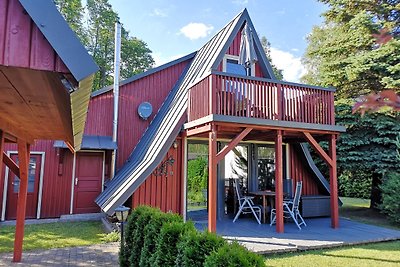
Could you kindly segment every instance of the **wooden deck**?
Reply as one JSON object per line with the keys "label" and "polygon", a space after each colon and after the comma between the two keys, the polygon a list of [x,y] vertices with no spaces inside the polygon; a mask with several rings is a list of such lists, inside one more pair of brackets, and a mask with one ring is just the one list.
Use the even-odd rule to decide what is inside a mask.
{"label": "wooden deck", "polygon": [[[293,222],[285,222],[285,233],[276,233],[275,226],[271,227],[267,224],[258,225],[254,218],[239,218],[234,224],[231,218],[226,217],[221,220],[217,221],[217,233],[228,240],[236,240],[252,251],[263,254],[300,251],[304,250],[321,248],[334,247],[346,245],[360,244],[394,240],[400,240],[400,231],[393,230],[366,224],[360,223],[346,219],[340,217],[340,228],[334,229],[330,227],[331,218],[316,218],[312,219],[306,218],[307,227],[303,227],[300,231]],[[198,230],[207,229],[207,222],[197,215],[194,219]]]}

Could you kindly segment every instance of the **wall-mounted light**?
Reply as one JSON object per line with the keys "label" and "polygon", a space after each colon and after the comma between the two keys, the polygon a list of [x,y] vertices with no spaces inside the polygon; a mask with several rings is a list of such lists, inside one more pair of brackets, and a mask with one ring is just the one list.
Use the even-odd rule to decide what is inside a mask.
{"label": "wall-mounted light", "polygon": [[175,140],[173,144],[173,148],[176,149],[178,148],[178,142]]}

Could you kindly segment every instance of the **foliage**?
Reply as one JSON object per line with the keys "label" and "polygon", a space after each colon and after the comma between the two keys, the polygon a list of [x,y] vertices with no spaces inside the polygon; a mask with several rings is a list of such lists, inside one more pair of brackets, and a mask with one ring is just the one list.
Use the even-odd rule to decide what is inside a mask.
{"label": "foliage", "polygon": [[208,170],[207,161],[204,157],[199,157],[188,161],[188,199],[192,202],[203,202],[204,198],[202,192],[202,190],[207,188],[208,176]]}
{"label": "foliage", "polygon": [[158,210],[153,213],[153,215],[147,223],[147,225],[144,229],[144,238],[143,247],[141,251],[139,266],[144,267],[148,267],[153,266],[152,260],[152,256],[156,250],[156,241],[162,227],[165,223],[178,222],[182,222],[182,219],[179,215],[170,213],[163,213]]}
{"label": "foliage", "polygon": [[339,195],[342,196],[366,199],[370,197],[371,190],[371,186],[372,178],[371,173],[366,172],[362,170],[355,170],[353,171],[345,170],[338,176],[338,185]]}
{"label": "foliage", "polygon": [[391,172],[385,178],[381,186],[382,192],[382,203],[380,206],[381,210],[394,222],[400,224],[400,195],[398,191],[400,187],[400,173]]}
{"label": "foliage", "polygon": [[121,236],[119,232],[117,231],[112,231],[112,232],[104,234],[101,238],[101,241],[104,242],[108,243],[111,242],[119,242],[120,240],[120,236]]}
{"label": "foliage", "polygon": [[217,251],[213,251],[206,259],[204,265],[206,267],[257,267],[257,266],[261,267],[265,266],[263,257],[249,251],[245,248],[237,243],[236,241],[231,244],[225,244],[218,249]]}
{"label": "foliage", "polygon": [[385,242],[363,245],[358,245],[347,247],[343,247],[331,249],[316,250],[312,250],[304,252],[299,252],[287,254],[275,255],[269,255],[265,262],[267,266],[294,266],[298,267],[321,266],[335,266],[358,267],[381,266],[396,266],[400,260],[400,241],[393,241],[391,242]]}
{"label": "foliage", "polygon": [[283,70],[281,69],[279,69],[273,64],[271,54],[271,45],[270,43],[265,36],[262,36],[260,40],[265,53],[268,60],[271,65],[273,72],[277,80],[283,80]]}
{"label": "foliage", "polygon": [[[56,4],[59,10],[86,47],[98,65],[100,69],[95,75],[94,86],[94,91],[111,84],[113,79],[112,72],[113,74],[115,22],[119,20],[118,15],[113,9],[108,0],[88,0],[84,9],[80,0],[56,0]],[[153,66],[154,61],[151,55],[151,51],[143,41],[131,36],[127,30],[122,25],[121,38],[121,78],[127,78],[133,75],[141,72]],[[83,23],[85,12],[87,15],[87,25],[85,28]]]}
{"label": "foliage", "polygon": [[182,236],[189,232],[195,232],[196,230],[192,222],[182,223],[184,222],[173,222],[169,223],[165,223],[162,227],[158,239],[157,237],[156,248],[155,252],[153,255],[151,260],[154,267],[171,267],[175,266],[176,259],[178,251],[177,245]]}
{"label": "foliage", "polygon": [[[374,0],[319,0],[329,5],[327,12],[323,15],[325,19],[323,24],[314,28],[308,39],[308,46],[303,61],[308,72],[303,81],[310,83],[325,86],[335,86],[337,90],[337,96],[341,98],[354,97],[376,91],[380,91],[385,88],[399,88],[400,82],[400,40],[398,40],[399,26],[400,28],[398,1]],[[395,37],[384,44],[377,45],[375,35],[385,29]]]}
{"label": "foliage", "polygon": [[182,239],[178,244],[178,253],[176,263],[177,266],[186,267],[190,267],[203,266],[206,257],[223,245],[225,244],[224,239],[220,237],[213,233],[205,232],[201,233],[197,232],[188,232]]}
{"label": "foliage", "polygon": [[[106,235],[103,231],[102,223],[97,221],[95,222],[79,222],[57,223],[26,225],[24,233],[24,251],[42,249],[47,249],[90,245],[105,242],[104,237]],[[12,252],[14,247],[14,242],[15,226],[2,226],[0,228],[0,253],[7,252]]]}

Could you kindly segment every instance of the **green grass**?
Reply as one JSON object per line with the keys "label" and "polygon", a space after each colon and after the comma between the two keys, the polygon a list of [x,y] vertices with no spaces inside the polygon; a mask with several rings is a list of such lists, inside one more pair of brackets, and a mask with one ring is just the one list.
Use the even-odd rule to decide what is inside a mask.
{"label": "green grass", "polygon": [[[69,222],[67,223],[55,223],[43,224],[27,225],[25,226],[24,249],[25,250],[45,249],[78,246],[83,246],[105,242],[110,240],[109,235],[104,233],[101,222]],[[13,251],[15,228],[14,226],[0,226],[0,252],[11,252]]]}
{"label": "green grass", "polygon": [[320,267],[324,266],[343,266],[350,267],[377,266],[381,267],[386,266],[400,266],[400,241],[396,241],[392,242],[387,242],[349,247],[345,247],[334,249],[317,250],[279,255],[266,255],[266,266],[293,266],[298,267],[305,266],[307,267],[312,266],[316,266]]}
{"label": "green grass", "polygon": [[342,217],[369,224],[377,225],[380,226],[400,230],[400,225],[391,222],[387,220],[387,216],[379,212],[378,210],[370,209],[370,200],[365,199],[342,197],[339,198],[343,201],[343,206],[339,210],[339,215]]}

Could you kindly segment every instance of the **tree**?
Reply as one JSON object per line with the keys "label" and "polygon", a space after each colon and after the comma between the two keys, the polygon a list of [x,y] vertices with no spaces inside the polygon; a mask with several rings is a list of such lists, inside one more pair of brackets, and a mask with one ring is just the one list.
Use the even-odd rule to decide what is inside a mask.
{"label": "tree", "polygon": [[[308,38],[308,46],[303,61],[308,72],[303,78],[304,82],[325,86],[333,86],[337,88],[337,96],[341,98],[349,98],[382,90],[386,88],[392,88],[400,86],[400,42],[397,38],[400,26],[399,15],[399,1],[371,0],[321,0],[321,2],[328,4],[330,8],[323,15],[325,19],[323,25],[315,27]],[[381,46],[377,45],[375,35],[384,29],[395,37]]]}
{"label": "tree", "polygon": [[280,69],[279,69],[273,64],[271,56],[271,45],[270,43],[265,36],[262,36],[260,42],[261,40],[261,43],[267,58],[271,65],[273,72],[275,76],[278,80],[283,80],[283,71]]}
{"label": "tree", "polygon": [[82,5],[81,0],[55,0],[55,3],[59,11],[67,22],[71,28],[78,36],[84,45],[88,44],[87,43],[87,38],[85,29],[83,26],[83,19],[84,9]]}

